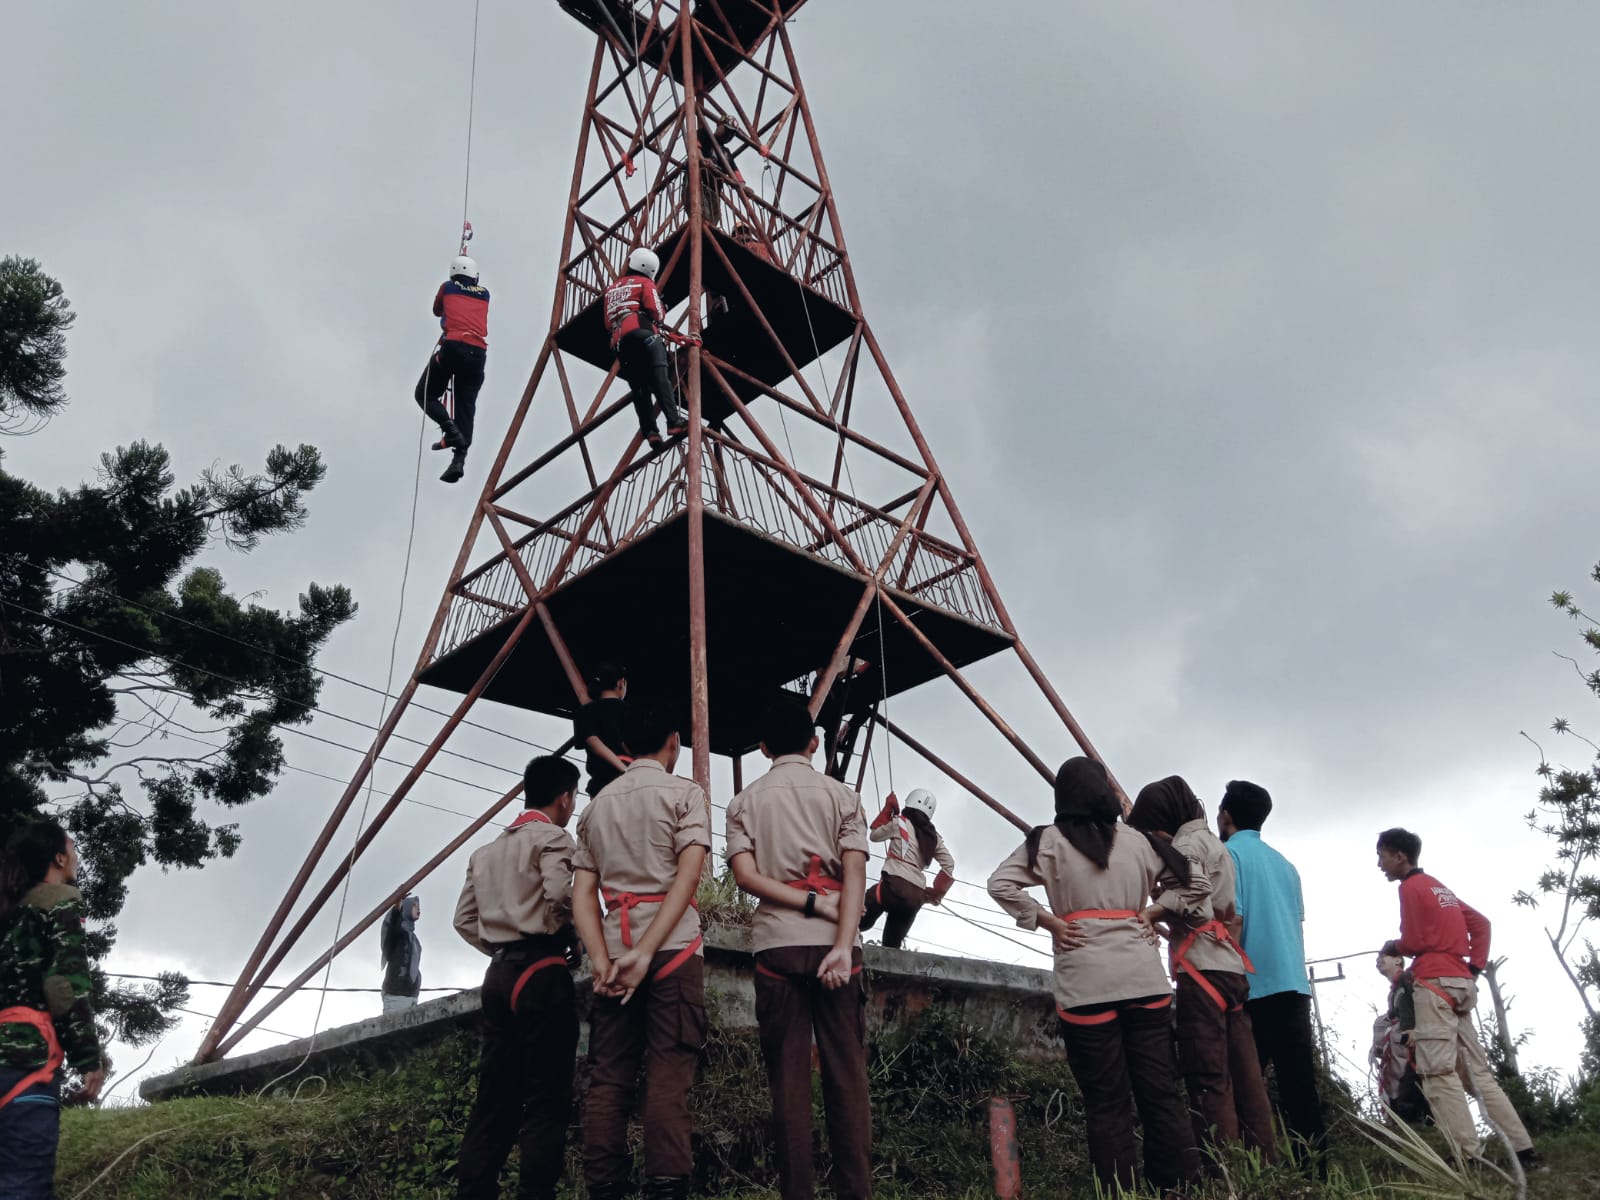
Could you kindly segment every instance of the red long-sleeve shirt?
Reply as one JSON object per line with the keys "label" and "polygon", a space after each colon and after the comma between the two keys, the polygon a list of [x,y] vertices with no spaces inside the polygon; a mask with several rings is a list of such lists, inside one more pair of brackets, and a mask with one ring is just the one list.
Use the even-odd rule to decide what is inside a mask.
{"label": "red long-sleeve shirt", "polygon": [[637,329],[652,330],[662,321],[664,312],[659,292],[654,282],[644,275],[628,274],[619,278],[609,286],[604,295],[603,307],[605,323],[611,339],[611,344],[614,349],[624,335]]}
{"label": "red long-sleeve shirt", "polygon": [[1419,869],[1415,869],[1400,882],[1401,933],[1397,948],[1401,954],[1414,957],[1412,968],[1418,978],[1458,978],[1471,976],[1469,965],[1482,969],[1487,964],[1490,944],[1490,922],[1486,918],[1463,902],[1447,887]]}

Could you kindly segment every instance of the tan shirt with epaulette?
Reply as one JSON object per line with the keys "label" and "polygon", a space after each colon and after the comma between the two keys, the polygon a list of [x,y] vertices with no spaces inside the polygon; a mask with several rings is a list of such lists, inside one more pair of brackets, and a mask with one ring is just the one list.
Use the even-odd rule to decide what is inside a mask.
{"label": "tan shirt with epaulette", "polygon": [[[726,858],[749,851],[754,857],[758,872],[787,884],[808,879],[815,864],[819,876],[842,883],[844,851],[868,852],[867,828],[859,796],[849,787],[815,770],[807,756],[796,754],[777,757],[768,772],[740,792],[729,805],[726,821]],[[760,901],[752,923],[752,946],[756,952],[788,946],[832,946],[839,924],[820,916],[807,917],[802,910],[781,907]]]}
{"label": "tan shirt with epaulette", "polygon": [[[1044,827],[1035,866],[1029,869],[1026,842],[995,869],[988,882],[989,895],[1025,929],[1036,929],[1043,907],[1025,889],[1042,885],[1052,914],[1067,919],[1085,910],[1138,912],[1144,908],[1166,865],[1142,834],[1118,823],[1107,866],[1104,870],[1075,848],[1055,825]],[[1082,918],[1077,920],[1086,944],[1054,953],[1053,991],[1058,1005],[1064,1009],[1171,992],[1155,936],[1132,915],[1118,918]]]}
{"label": "tan shirt with epaulette", "polygon": [[[605,914],[603,925],[609,955],[619,957],[627,948],[622,937],[622,908],[616,900],[623,895],[662,897],[673,887],[680,855],[691,846],[711,847],[707,795],[695,781],[671,774],[655,759],[636,759],[621,776],[603,788],[590,802],[578,819],[573,869],[592,871],[599,877]],[[690,905],[659,947],[657,952],[687,948],[701,932],[698,912]],[[634,945],[648,928],[661,901],[640,901],[627,911]]]}
{"label": "tan shirt with epaulette", "polygon": [[570,923],[574,842],[566,831],[535,812],[526,813],[490,843],[472,853],[452,924],[464,941],[491,955],[498,946],[532,936],[554,934]]}
{"label": "tan shirt with epaulette", "polygon": [[[1188,888],[1162,887],[1156,902],[1172,915],[1173,948],[1182,947],[1190,932],[1215,918],[1224,921],[1232,917],[1235,909],[1235,874],[1231,856],[1219,838],[1211,832],[1204,817],[1183,824],[1173,836],[1172,845],[1189,861],[1190,883]],[[1208,933],[1195,937],[1184,954],[1187,964],[1197,970],[1244,973],[1244,965],[1236,949]]]}

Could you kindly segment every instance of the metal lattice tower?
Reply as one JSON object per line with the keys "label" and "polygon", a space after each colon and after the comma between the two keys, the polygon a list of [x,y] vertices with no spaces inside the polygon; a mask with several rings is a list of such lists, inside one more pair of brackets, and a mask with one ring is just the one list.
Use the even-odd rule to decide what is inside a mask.
{"label": "metal lattice tower", "polygon": [[[829,764],[860,787],[873,735],[896,738],[1021,829],[1025,823],[880,711],[885,698],[945,678],[1048,780],[1054,773],[961,673],[967,664],[1013,652],[1085,754],[1099,756],[1021,640],[862,308],[833,194],[785,22],[805,0],[558,0],[595,38],[549,330],[476,506],[415,668],[252,951],[196,1059],[219,1058],[519,796],[515,786],[241,1024],[241,1017],[480,698],[565,718],[588,699],[583,670],[605,659],[626,662],[632,693],[679,705],[695,777],[710,795],[712,754],[730,755],[736,788],[763,708],[780,689],[809,695],[814,715],[832,698],[829,714],[852,721],[865,741]],[[668,322],[682,339],[672,366],[690,417],[688,433],[653,451],[638,436],[626,387],[617,377],[600,310],[602,294],[636,245],[656,249]],[[397,787],[290,925],[289,919],[419,687],[460,694],[458,702]]]}

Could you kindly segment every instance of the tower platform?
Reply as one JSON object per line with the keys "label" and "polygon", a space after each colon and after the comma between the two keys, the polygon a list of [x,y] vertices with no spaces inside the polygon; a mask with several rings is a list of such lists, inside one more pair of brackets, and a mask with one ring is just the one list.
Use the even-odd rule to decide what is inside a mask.
{"label": "tower platform", "polygon": [[[709,509],[704,520],[711,752],[734,755],[756,749],[760,716],[773,697],[827,661],[862,596],[868,579],[814,553],[800,553],[779,538]],[[627,667],[632,695],[668,702],[689,742],[691,678],[689,625],[687,515],[680,511],[625,547],[598,558],[552,593],[546,602],[574,658],[581,665],[616,659]],[[514,586],[515,578],[502,555],[457,597],[439,654],[418,678],[424,684],[463,694],[472,687],[518,622],[515,604],[491,607],[497,563]],[[1010,648],[1013,639],[995,624],[945,608],[958,574],[928,584],[913,579],[886,589],[926,636],[958,667]],[[884,693],[895,696],[939,676],[940,667],[900,624],[883,612],[881,650],[877,610],[869,611],[854,642],[855,651],[874,666],[850,686],[848,711],[867,707]],[[548,639],[535,632],[521,640],[482,696],[497,702],[569,719],[578,703]],[[523,549],[525,562],[537,555],[536,541]]]}
{"label": "tower platform", "polygon": [[[728,71],[752,55],[763,45],[775,11],[786,21],[806,0],[717,0],[716,5],[680,0],[680,10],[688,6],[704,28],[710,52],[697,41],[694,47],[695,75],[707,83],[724,77]],[[669,72],[681,85],[683,78],[681,56],[670,52],[677,23],[676,18],[664,29],[650,30],[652,3],[646,0],[637,5],[627,0],[557,0],[561,8],[601,37],[619,33],[630,54],[636,46],[641,61]]]}

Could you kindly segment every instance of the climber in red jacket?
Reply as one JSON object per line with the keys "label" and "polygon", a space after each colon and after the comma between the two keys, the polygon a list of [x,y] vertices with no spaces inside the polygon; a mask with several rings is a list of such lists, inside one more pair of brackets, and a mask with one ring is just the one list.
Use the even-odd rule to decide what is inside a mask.
{"label": "climber in red jacket", "polygon": [[669,374],[666,349],[660,330],[665,312],[655,281],[660,269],[658,255],[643,246],[630,252],[627,262],[628,271],[611,284],[604,294],[603,311],[611,346],[618,359],[620,373],[629,385],[641,432],[654,447],[663,443],[655,419],[653,400],[658,401],[667,422],[668,438],[687,431],[687,418],[680,410]]}
{"label": "climber in red jacket", "polygon": [[[476,401],[484,379],[489,291],[480,285],[478,267],[474,259],[461,254],[451,261],[449,279],[439,287],[433,302],[433,314],[439,317],[443,333],[415,389],[415,401],[440,428],[442,438],[435,448],[452,450],[452,459],[440,480],[453,483],[462,477],[468,449],[472,441]],[[454,418],[440,401],[453,382]]]}

